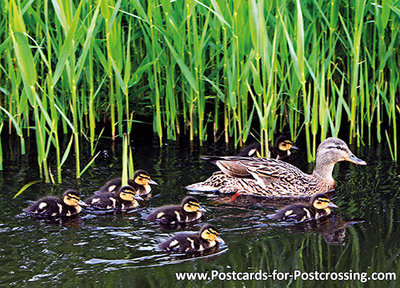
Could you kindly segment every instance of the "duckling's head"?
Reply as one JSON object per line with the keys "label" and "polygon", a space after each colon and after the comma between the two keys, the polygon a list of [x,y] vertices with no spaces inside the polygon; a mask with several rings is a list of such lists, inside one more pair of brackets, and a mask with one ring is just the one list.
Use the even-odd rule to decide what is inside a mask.
{"label": "duckling's head", "polygon": [[152,180],[149,173],[143,170],[139,170],[135,172],[134,177],[134,182],[139,185],[142,186],[146,186],[150,184],[157,185],[159,185],[153,180]]}
{"label": "duckling's head", "polygon": [[198,211],[200,206],[200,202],[194,197],[190,196],[188,196],[183,199],[181,204],[184,211],[190,213],[192,213]]}
{"label": "duckling's head", "polygon": [[261,144],[259,143],[254,143],[247,146],[247,147],[240,152],[237,156],[250,157],[261,157]]}
{"label": "duckling's head", "polygon": [[295,146],[294,146],[289,136],[285,135],[281,135],[277,137],[275,141],[275,147],[282,151],[288,151],[291,149],[299,149]]}
{"label": "duckling's head", "polygon": [[130,186],[124,186],[120,188],[119,193],[119,197],[123,200],[132,202],[136,200],[143,200],[143,198],[138,195],[138,191],[136,191]]}
{"label": "duckling's head", "polygon": [[323,141],[319,146],[317,150],[317,162],[332,163],[336,163],[342,161],[348,161],[358,165],[367,165],[366,162],[358,158],[351,152],[346,143],[342,140],[334,137],[330,137]]}
{"label": "duckling's head", "polygon": [[70,189],[66,191],[65,191],[62,198],[63,201],[66,205],[75,207],[78,206],[88,206],[87,204],[80,199],[80,194],[76,191]]}
{"label": "duckling's head", "polygon": [[201,238],[209,242],[218,241],[220,242],[222,240],[219,236],[219,232],[218,231],[213,225],[209,224],[204,224],[206,225],[203,225],[199,233]]}
{"label": "duckling's head", "polygon": [[325,194],[321,193],[313,196],[311,200],[311,203],[313,207],[319,210],[324,210],[328,212],[328,215],[330,212],[330,208],[337,208],[337,206],[333,203],[330,200]]}

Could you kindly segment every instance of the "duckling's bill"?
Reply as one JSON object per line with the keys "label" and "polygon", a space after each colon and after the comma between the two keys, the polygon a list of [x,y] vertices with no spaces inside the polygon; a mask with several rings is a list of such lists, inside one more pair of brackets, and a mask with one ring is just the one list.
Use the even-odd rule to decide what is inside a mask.
{"label": "duckling's bill", "polygon": [[158,183],[152,179],[150,179],[149,182],[149,184],[154,185],[158,185]]}
{"label": "duckling's bill", "polygon": [[77,204],[82,207],[88,207],[89,205],[84,202],[85,201],[79,200]]}
{"label": "duckling's bill", "polygon": [[328,206],[328,207],[333,208],[340,208],[338,206],[331,202],[330,202]]}
{"label": "duckling's bill", "polygon": [[136,195],[135,194],[134,199],[144,201],[144,199],[140,196],[138,195]]}
{"label": "duckling's bill", "polygon": [[219,236],[214,240],[221,244],[225,244],[225,241]]}

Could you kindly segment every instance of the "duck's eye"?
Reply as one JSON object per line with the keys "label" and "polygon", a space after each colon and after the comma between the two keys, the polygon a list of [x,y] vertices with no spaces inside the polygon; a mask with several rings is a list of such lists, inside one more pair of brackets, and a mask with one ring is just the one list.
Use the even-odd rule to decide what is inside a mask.
{"label": "duck's eye", "polygon": [[336,150],[337,149],[341,150],[342,148],[340,146],[336,146]]}

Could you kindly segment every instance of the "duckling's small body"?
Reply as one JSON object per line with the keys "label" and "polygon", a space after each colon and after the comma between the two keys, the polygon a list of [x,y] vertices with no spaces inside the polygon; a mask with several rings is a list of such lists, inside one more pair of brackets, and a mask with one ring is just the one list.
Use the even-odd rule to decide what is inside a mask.
{"label": "duckling's small body", "polygon": [[[299,149],[295,146],[293,146],[293,143],[290,138],[286,135],[283,134],[278,136],[275,140],[274,145],[269,145],[269,149],[268,158],[278,159],[284,161],[289,161],[291,156],[291,149]],[[240,152],[237,156],[250,157],[260,157],[261,153],[261,143],[253,143]]]}
{"label": "duckling's small body", "polygon": [[[135,189],[135,190],[139,191],[139,195],[145,195],[150,193],[151,191],[151,186],[149,185],[158,185],[155,181],[150,178],[150,174],[147,172],[143,170],[139,170],[135,172],[134,177],[133,179],[128,179],[128,185]],[[109,193],[118,192],[122,185],[122,178],[114,178],[109,181],[103,186],[100,188],[97,194],[104,193]]]}
{"label": "duckling's small body", "polygon": [[179,233],[164,242],[159,244],[159,248],[167,251],[178,252],[183,252],[187,253],[194,252],[201,252],[214,247],[218,246],[218,243],[223,241],[219,236],[218,230],[213,226],[209,224],[205,224],[198,233]]}
{"label": "duckling's small body", "polygon": [[125,186],[120,188],[118,193],[105,192],[103,193],[97,194],[85,200],[85,203],[91,208],[101,210],[107,210],[112,209],[118,212],[122,212],[124,210],[128,210],[136,208],[140,205],[135,199],[143,199],[137,195],[138,192],[134,190],[131,186]]}
{"label": "duckling's small body", "polygon": [[146,217],[147,220],[155,222],[159,222],[165,225],[172,225],[180,223],[185,223],[192,222],[198,220],[202,217],[202,213],[200,209],[200,203],[195,197],[189,196],[183,199],[180,205],[168,205],[160,207]]}
{"label": "duckling's small body", "polygon": [[331,202],[328,197],[324,194],[320,193],[313,196],[311,199],[309,204],[305,204],[299,203],[295,204],[285,207],[280,210],[275,214],[268,217],[271,219],[286,221],[292,221],[301,222],[305,221],[316,220],[320,218],[328,216],[331,212],[331,208],[337,208],[337,206]]}
{"label": "duckling's small body", "polygon": [[73,190],[66,190],[61,198],[60,197],[48,196],[38,200],[25,209],[26,212],[37,215],[41,216],[62,217],[66,216],[67,217],[76,215],[81,212],[81,206],[87,206],[84,202],[80,200],[80,194]]}

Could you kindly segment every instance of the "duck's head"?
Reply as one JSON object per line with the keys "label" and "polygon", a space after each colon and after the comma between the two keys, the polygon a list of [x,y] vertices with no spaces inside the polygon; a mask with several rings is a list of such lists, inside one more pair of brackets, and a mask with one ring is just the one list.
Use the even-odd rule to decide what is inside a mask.
{"label": "duck's head", "polygon": [[150,184],[155,185],[159,185],[153,180],[152,180],[149,173],[143,170],[139,170],[135,172],[134,177],[134,182],[139,185],[142,186],[146,186]]}
{"label": "duck's head", "polygon": [[218,231],[213,225],[209,224],[204,224],[206,225],[203,225],[199,233],[201,238],[206,241],[211,242],[215,241],[223,243],[224,241],[219,237],[219,233]]}
{"label": "duck's head", "polygon": [[132,202],[135,200],[143,200],[143,198],[138,195],[138,191],[135,191],[133,187],[129,186],[124,186],[120,188],[119,193],[119,197],[123,200]]}
{"label": "duck's head", "polygon": [[293,143],[288,135],[281,135],[277,137],[275,141],[275,147],[282,151],[288,151],[291,149],[299,150],[298,149],[295,145],[294,147]]}
{"label": "duck's head", "polygon": [[358,158],[351,152],[346,143],[342,140],[334,137],[330,137],[323,141],[319,146],[317,150],[317,163],[322,161],[326,162],[335,163],[342,161],[348,161],[358,165],[367,165],[366,162]]}
{"label": "duck's head", "polygon": [[65,191],[62,198],[63,201],[66,205],[75,207],[78,206],[88,206],[87,204],[80,199],[80,195],[77,191],[69,189],[70,190]]}
{"label": "duck's head", "polygon": [[330,200],[325,194],[321,193],[313,196],[311,200],[311,203],[313,207],[319,210],[325,210],[329,213],[328,214],[330,213],[330,208],[339,208],[335,204],[330,201]]}
{"label": "duck's head", "polygon": [[200,203],[196,198],[191,196],[188,196],[183,199],[181,204],[184,211],[190,213],[196,212],[198,211],[200,207]]}

